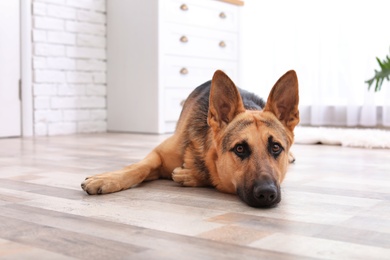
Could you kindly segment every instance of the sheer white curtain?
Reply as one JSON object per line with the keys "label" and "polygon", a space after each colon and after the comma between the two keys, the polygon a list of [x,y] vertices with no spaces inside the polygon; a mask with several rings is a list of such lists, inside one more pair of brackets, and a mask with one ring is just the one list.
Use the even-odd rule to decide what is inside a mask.
{"label": "sheer white curtain", "polygon": [[390,83],[385,81],[380,92],[374,92],[374,86],[369,92],[365,81],[374,76],[374,69],[380,69],[375,57],[382,59],[390,53],[390,25],[389,21],[390,1],[386,0],[329,0],[325,1],[299,0],[280,0],[268,1],[246,0],[242,12],[241,72],[240,85],[265,97],[274,83],[286,70],[293,69],[297,71],[300,83],[300,102],[301,124],[312,125],[357,126],[390,126]]}

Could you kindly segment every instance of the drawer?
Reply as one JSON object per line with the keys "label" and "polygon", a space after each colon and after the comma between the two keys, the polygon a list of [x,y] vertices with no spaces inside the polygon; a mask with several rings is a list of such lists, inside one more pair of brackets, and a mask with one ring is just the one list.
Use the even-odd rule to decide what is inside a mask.
{"label": "drawer", "polygon": [[211,79],[215,71],[219,69],[224,71],[234,82],[238,83],[238,67],[237,62],[219,60],[195,58],[190,58],[174,56],[165,56],[162,69],[163,81],[164,88],[189,88],[193,89],[198,86]]}
{"label": "drawer", "polygon": [[171,23],[166,23],[165,33],[162,39],[163,43],[164,53],[169,54],[192,57],[198,57],[222,59],[233,60],[238,60],[238,35],[235,33],[219,31],[202,28]]}
{"label": "drawer", "polygon": [[159,2],[162,10],[161,17],[163,21],[168,21],[208,28],[214,28],[220,30],[238,32],[239,7],[234,5],[212,0],[165,0]]}
{"label": "drawer", "polygon": [[176,122],[179,118],[182,109],[182,105],[193,89],[189,88],[185,89],[181,89],[165,89],[164,92],[164,116],[166,122]]}

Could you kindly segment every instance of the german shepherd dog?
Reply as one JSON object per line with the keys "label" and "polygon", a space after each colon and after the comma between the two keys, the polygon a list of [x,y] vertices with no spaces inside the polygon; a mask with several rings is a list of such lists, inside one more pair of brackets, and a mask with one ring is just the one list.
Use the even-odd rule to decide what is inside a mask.
{"label": "german shepherd dog", "polygon": [[294,138],[293,130],[299,121],[298,105],[299,101],[298,88],[298,81],[295,71],[289,71],[278,80],[270,92],[267,102],[248,92],[237,88],[231,79],[224,72],[217,70],[211,80],[194,89],[185,102],[174,134],[163,142],[141,161],[117,171],[109,172],[89,177],[81,184],[82,189],[89,194],[103,194],[115,192],[130,188],[144,181],[149,181],[161,178],[171,179],[184,186],[196,187],[201,186],[212,186],[221,192],[237,194],[244,202],[253,207],[269,207],[274,206],[281,201],[280,185],[285,176],[289,162],[293,160],[289,152]]}

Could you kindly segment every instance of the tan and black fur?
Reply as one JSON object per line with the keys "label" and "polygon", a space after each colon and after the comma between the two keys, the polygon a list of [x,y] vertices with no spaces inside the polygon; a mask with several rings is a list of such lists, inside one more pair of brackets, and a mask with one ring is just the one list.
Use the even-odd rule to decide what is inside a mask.
{"label": "tan and black fur", "polygon": [[237,193],[241,199],[249,205],[255,207],[267,207],[276,205],[281,199],[280,185],[285,176],[289,162],[290,148],[293,143],[294,136],[293,131],[299,120],[298,102],[299,102],[297,77],[295,71],[289,71],[280,78],[273,87],[265,104],[261,99],[248,92],[238,89],[226,74],[221,71],[216,71],[211,81],[205,83],[194,90],[185,102],[175,133],[159,145],[144,159],[139,162],[117,171],[109,172],[89,177],[80,185],[89,194],[102,194],[114,192],[130,188],[144,181],[149,181],[164,178],[172,179],[184,186],[212,186],[220,191],[228,193]]}

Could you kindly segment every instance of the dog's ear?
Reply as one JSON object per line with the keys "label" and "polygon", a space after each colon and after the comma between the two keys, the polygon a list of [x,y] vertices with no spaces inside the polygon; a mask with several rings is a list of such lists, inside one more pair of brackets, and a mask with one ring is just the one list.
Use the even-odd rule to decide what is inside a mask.
{"label": "dog's ear", "polygon": [[292,132],[297,124],[299,123],[299,113],[298,106],[299,102],[298,83],[296,72],[292,70],[290,70],[281,77],[276,83],[272,89],[269,95],[264,111],[268,111],[273,113],[283,124],[284,126]]}
{"label": "dog's ear", "polygon": [[227,125],[238,114],[245,111],[241,96],[237,88],[233,82],[223,71],[217,70],[214,74],[212,79],[210,93],[209,101],[208,124],[214,129],[220,129]]}

